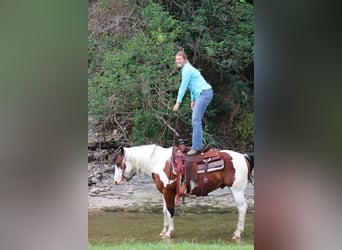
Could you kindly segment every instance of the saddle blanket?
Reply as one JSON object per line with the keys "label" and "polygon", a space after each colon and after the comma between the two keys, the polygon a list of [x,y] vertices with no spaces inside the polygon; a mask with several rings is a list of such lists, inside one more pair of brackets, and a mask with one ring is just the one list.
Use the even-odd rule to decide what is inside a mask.
{"label": "saddle blanket", "polygon": [[[220,170],[224,168],[224,161],[222,160],[216,160],[218,161],[210,162],[209,161],[208,166],[207,173],[212,172]],[[197,165],[197,172],[198,174],[203,173],[204,173],[205,169],[205,165],[203,164],[199,165]]]}
{"label": "saddle blanket", "polygon": [[[224,168],[224,161],[222,160],[216,160],[218,161],[210,162],[209,161],[208,166],[207,173],[212,172],[220,170]],[[199,174],[204,173],[205,169],[205,167],[204,163],[202,164],[197,165],[197,173]],[[173,174],[176,175],[177,175],[176,170],[176,165],[175,167],[172,163],[173,167]]]}

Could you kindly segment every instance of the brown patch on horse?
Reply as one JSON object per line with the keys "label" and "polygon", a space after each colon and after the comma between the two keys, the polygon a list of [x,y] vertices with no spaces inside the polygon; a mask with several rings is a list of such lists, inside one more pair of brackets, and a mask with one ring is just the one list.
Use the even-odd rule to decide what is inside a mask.
{"label": "brown patch on horse", "polygon": [[196,186],[192,189],[191,194],[192,195],[201,196],[205,196],[209,193],[222,186],[223,184],[223,188],[225,186],[222,175],[223,175],[224,168],[223,170],[212,172],[207,174],[208,180],[207,184],[206,182],[205,184],[204,178],[204,174],[199,174],[198,177],[198,181],[196,182]]}
{"label": "brown patch on horse", "polygon": [[167,161],[165,165],[163,170],[166,175],[169,179],[170,180],[174,180],[176,179],[176,175],[173,174],[173,171],[172,166],[170,161]]}
{"label": "brown patch on horse", "polygon": [[[163,190],[163,194],[166,204],[166,206],[171,216],[171,219],[174,215],[175,199],[176,194],[174,190],[172,189],[166,188]],[[166,185],[168,186],[172,186],[172,184],[170,185]]]}
{"label": "brown patch on horse", "polygon": [[232,186],[235,179],[235,169],[233,165],[232,158],[229,154],[224,152],[220,152],[220,156],[224,161],[224,163],[225,167],[223,172],[224,178],[224,182],[227,186],[231,187]]}
{"label": "brown patch on horse", "polygon": [[171,192],[172,190],[172,192],[176,192],[176,182],[174,182],[170,184],[167,184],[165,189],[166,189]]}
{"label": "brown patch on horse", "polygon": [[[164,167],[164,172],[170,181],[172,180],[172,181],[176,179],[178,177],[174,174],[173,169],[173,168],[170,161],[167,161]],[[167,184],[165,188],[164,189],[168,190],[173,192],[176,188],[176,181],[173,182],[168,184]]]}
{"label": "brown patch on horse", "polygon": [[[174,215],[175,200],[176,192],[176,181],[166,185],[166,187],[164,187],[164,185],[160,178],[159,174],[155,173],[152,173],[152,178],[154,181],[158,190],[162,193],[168,210],[172,218]],[[171,162],[167,162],[164,167],[164,171],[167,176],[168,176],[169,180],[173,180],[177,177],[173,174],[172,169]]]}
{"label": "brown patch on horse", "polygon": [[162,193],[163,193],[163,184],[161,180],[160,181],[160,177],[159,174],[153,173],[152,174],[152,178],[154,181],[158,190]]}

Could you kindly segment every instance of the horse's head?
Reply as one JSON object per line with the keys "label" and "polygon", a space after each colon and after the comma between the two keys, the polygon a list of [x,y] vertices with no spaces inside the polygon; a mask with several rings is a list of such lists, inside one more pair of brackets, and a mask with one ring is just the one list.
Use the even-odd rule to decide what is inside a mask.
{"label": "horse's head", "polygon": [[[113,157],[115,173],[114,176],[114,183],[118,185],[123,185],[124,183],[124,178],[127,182],[128,181],[136,174],[134,172],[131,164],[127,162],[125,162],[125,152],[124,148],[120,146],[116,151],[114,154],[114,159]],[[128,176],[130,177],[125,177]]]}

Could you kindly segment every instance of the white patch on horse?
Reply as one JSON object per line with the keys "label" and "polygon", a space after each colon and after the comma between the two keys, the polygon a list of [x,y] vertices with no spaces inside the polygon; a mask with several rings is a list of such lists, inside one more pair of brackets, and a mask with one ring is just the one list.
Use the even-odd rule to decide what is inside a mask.
{"label": "white patch on horse", "polygon": [[240,153],[228,150],[222,150],[221,152],[228,153],[232,158],[233,165],[235,169],[235,179],[232,186],[228,187],[232,194],[238,209],[238,222],[237,227],[233,234],[233,239],[237,239],[241,238],[241,234],[244,230],[245,219],[247,208],[247,204],[244,193],[248,182],[247,175],[248,177],[248,166],[245,157]]}
{"label": "white patch on horse", "polygon": [[115,165],[114,168],[115,166],[114,180],[115,183],[121,183],[122,181],[122,172],[123,174],[122,168],[118,167],[115,163]]}
{"label": "white patch on horse", "polygon": [[[157,174],[159,174],[160,178],[160,179],[163,183],[164,189],[169,184],[171,184],[177,180],[171,180],[169,179],[164,171],[164,167],[161,169],[155,169],[157,170]],[[167,161],[171,164],[171,162],[170,157]],[[166,162],[165,161],[163,165],[165,166]],[[172,169],[172,164],[171,167]]]}
{"label": "white patch on horse", "polygon": [[124,148],[124,158],[123,160],[126,165],[126,169],[125,171],[129,176],[133,173],[139,173],[141,172],[146,175],[151,176],[152,172],[159,173],[161,177],[166,161],[170,158],[172,151],[172,147],[166,148],[161,147],[154,144],[150,145],[146,145],[138,146],[134,147]]}
{"label": "white patch on horse", "polygon": [[248,179],[243,177],[248,175],[248,165],[247,165],[245,157],[241,154],[237,152],[229,150],[222,150],[219,152],[224,152],[230,155],[232,158],[233,165],[235,169],[235,179],[232,187],[239,189],[244,189],[248,183]]}

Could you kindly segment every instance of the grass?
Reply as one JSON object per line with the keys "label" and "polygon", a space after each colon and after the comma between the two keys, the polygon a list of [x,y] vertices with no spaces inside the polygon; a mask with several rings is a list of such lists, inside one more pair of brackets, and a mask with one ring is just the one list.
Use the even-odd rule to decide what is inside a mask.
{"label": "grass", "polygon": [[193,243],[183,242],[185,243],[165,243],[161,242],[157,243],[140,243],[130,242],[122,244],[113,246],[97,245],[93,245],[89,243],[88,250],[210,250],[239,250],[253,250],[255,246],[251,245],[234,245],[222,243],[209,244]]}

